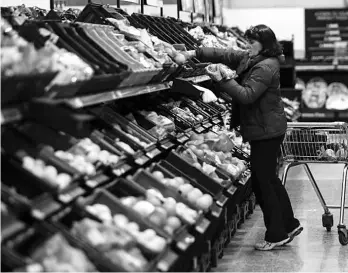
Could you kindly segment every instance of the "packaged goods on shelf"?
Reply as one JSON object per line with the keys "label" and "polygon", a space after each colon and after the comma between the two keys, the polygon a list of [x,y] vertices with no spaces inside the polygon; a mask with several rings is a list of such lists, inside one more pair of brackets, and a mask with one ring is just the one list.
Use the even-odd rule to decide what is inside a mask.
{"label": "packaged goods on shelf", "polygon": [[306,88],[302,91],[302,99],[307,107],[313,109],[318,109],[322,108],[325,104],[327,95],[327,84],[325,80],[321,78],[317,77],[312,79],[306,84]]}
{"label": "packaged goods on shelf", "polygon": [[333,110],[347,110],[348,108],[348,90],[347,86],[342,83],[334,82],[330,84],[329,83],[328,89],[328,93],[327,91],[328,97],[326,103],[326,109]]}

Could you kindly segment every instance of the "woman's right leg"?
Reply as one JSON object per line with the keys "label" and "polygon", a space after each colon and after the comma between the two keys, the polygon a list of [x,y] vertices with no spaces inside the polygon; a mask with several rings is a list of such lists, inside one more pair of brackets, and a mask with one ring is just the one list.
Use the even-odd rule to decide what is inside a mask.
{"label": "woman's right leg", "polygon": [[287,233],[289,233],[300,226],[300,224],[299,220],[294,217],[293,209],[291,203],[290,199],[287,192],[280,179],[276,176],[272,181],[273,187],[275,190],[278,197],[279,203],[282,209],[283,215],[284,226],[285,228]]}

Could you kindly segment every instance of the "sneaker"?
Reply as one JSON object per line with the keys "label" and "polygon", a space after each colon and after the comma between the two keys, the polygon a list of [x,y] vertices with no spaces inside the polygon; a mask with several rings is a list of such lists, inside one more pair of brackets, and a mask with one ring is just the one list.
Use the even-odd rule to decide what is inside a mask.
{"label": "sneaker", "polygon": [[281,246],[287,243],[290,239],[290,237],[287,237],[289,238],[283,240],[279,242],[271,242],[263,241],[255,245],[255,249],[261,251],[268,251],[273,249],[278,246]]}
{"label": "sneaker", "polygon": [[288,234],[288,235],[290,239],[289,241],[284,244],[284,245],[289,243],[297,236],[303,231],[303,228],[300,224],[299,226],[289,233]]}

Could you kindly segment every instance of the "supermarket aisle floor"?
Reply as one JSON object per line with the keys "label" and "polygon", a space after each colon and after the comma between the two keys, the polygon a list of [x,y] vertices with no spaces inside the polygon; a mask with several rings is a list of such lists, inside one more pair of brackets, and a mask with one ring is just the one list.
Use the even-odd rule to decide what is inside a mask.
{"label": "supermarket aisle floor", "polygon": [[[225,249],[223,258],[219,260],[218,267],[213,269],[214,272],[324,272],[348,272],[348,246],[341,246],[338,240],[337,229],[339,214],[339,210],[335,209],[330,211],[334,214],[334,225],[331,232],[327,232],[325,228],[322,227],[321,218],[323,211],[310,183],[305,176],[299,176],[298,171],[294,170],[287,181],[286,187],[290,195],[296,216],[301,222],[305,229],[290,245],[282,247],[277,250],[266,252],[255,251],[253,247],[255,242],[263,237],[265,231],[262,214],[258,206],[250,219],[247,220],[237,232],[229,246]],[[326,174],[331,174],[332,179],[325,178],[322,180],[317,181],[325,199],[328,204],[338,204],[341,196],[341,171],[337,172],[337,166],[325,165],[326,170]],[[346,210],[345,224],[348,226],[348,215]],[[348,201],[348,192],[346,195]],[[314,174],[315,177],[319,175]]]}

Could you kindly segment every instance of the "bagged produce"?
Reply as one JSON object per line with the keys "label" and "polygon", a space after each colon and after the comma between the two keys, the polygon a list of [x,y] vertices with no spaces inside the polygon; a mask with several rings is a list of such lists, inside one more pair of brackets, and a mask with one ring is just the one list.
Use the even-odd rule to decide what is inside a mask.
{"label": "bagged produce", "polygon": [[314,109],[318,109],[323,107],[325,105],[327,93],[327,84],[324,79],[320,78],[321,77],[317,77],[312,79],[307,83],[307,84],[306,88],[302,91],[302,99],[305,104],[308,108]]}
{"label": "bagged produce", "polygon": [[336,82],[332,82],[328,87],[328,98],[326,102],[326,108],[330,110],[344,110],[348,109],[348,88],[342,83]]}
{"label": "bagged produce", "polygon": [[233,79],[237,77],[236,71],[230,69],[230,68],[223,64],[210,64],[212,65],[208,65],[205,69],[206,73],[210,76],[211,79],[217,82],[221,81],[222,80],[226,80]]}

